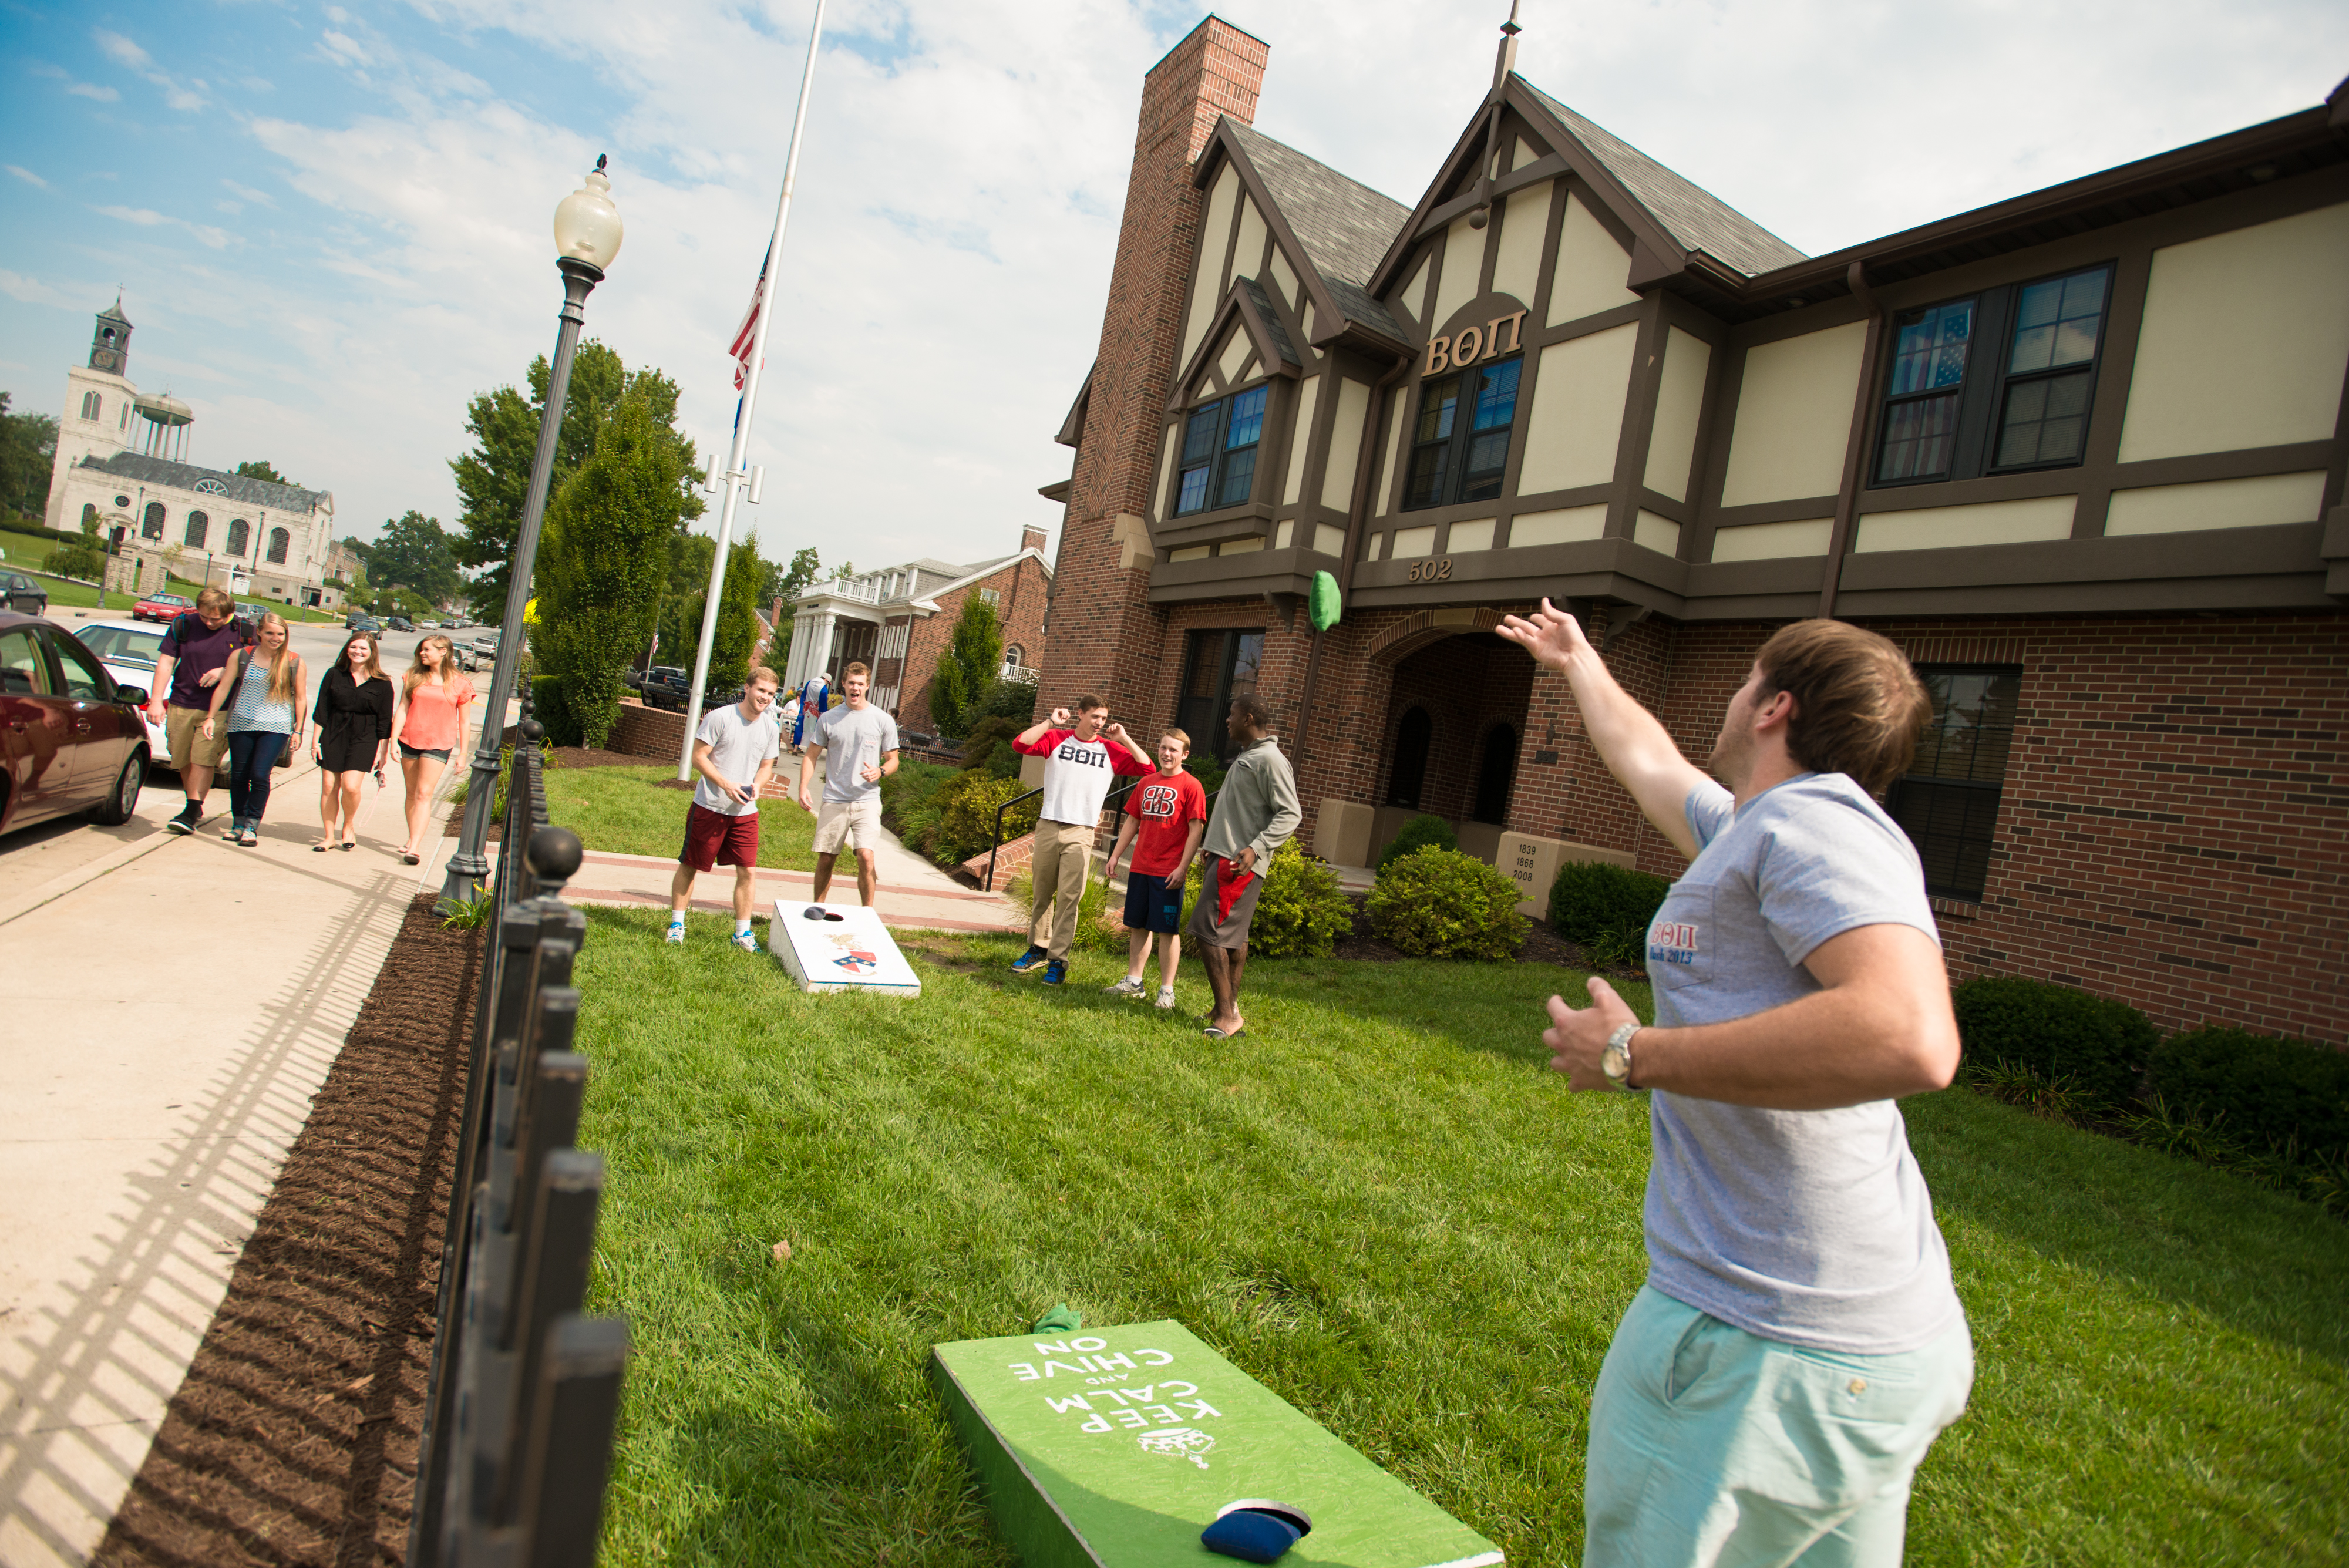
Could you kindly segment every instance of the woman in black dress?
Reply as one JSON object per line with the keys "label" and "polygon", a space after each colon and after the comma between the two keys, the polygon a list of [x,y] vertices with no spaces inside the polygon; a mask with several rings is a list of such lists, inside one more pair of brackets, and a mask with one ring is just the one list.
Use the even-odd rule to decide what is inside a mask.
{"label": "woman in black dress", "polygon": [[393,732],[395,688],[379,665],[377,643],[369,634],[358,633],[350,638],[323,680],[312,713],[315,727],[314,755],[320,768],[323,836],[313,850],[321,852],[338,844],[343,850],[355,849],[362,774],[377,773],[379,785]]}

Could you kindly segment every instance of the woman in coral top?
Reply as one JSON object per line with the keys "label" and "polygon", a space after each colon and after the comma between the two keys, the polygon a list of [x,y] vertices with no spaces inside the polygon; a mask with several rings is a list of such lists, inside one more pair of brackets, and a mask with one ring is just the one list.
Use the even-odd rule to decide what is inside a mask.
{"label": "woman in coral top", "polygon": [[394,732],[406,786],[407,842],[401,857],[405,865],[419,864],[433,795],[452,755],[463,751],[466,709],[477,696],[469,680],[455,665],[450,639],[436,634],[422,639],[417,646],[412,665],[403,677],[402,711]]}

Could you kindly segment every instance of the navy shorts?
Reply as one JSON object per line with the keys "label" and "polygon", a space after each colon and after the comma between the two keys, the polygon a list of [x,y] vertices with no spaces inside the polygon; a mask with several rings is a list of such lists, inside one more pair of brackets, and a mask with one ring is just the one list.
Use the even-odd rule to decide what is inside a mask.
{"label": "navy shorts", "polygon": [[1129,872],[1123,921],[1127,929],[1169,934],[1177,932],[1185,886],[1180,881],[1170,882],[1162,877]]}

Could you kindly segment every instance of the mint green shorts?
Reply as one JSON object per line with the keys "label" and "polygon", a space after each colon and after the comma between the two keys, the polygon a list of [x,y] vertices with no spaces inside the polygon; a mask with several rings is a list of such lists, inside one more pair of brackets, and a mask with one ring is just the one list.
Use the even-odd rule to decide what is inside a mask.
{"label": "mint green shorts", "polygon": [[1962,1318],[1927,1347],[1898,1355],[1857,1355],[1809,1349],[1760,1338],[1643,1285],[1618,1328],[1592,1398],[1587,1476],[1585,1568],[1747,1568],[1799,1563],[1804,1568],[1893,1568],[1901,1562],[1911,1477],[1935,1437],[1962,1413],[1973,1376],[1972,1343]]}

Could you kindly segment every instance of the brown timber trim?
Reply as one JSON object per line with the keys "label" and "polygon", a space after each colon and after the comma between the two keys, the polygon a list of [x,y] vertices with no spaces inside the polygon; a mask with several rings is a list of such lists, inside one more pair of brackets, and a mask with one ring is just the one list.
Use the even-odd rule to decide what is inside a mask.
{"label": "brown timber trim", "polygon": [[[1628,538],[1634,534],[1642,493],[1647,453],[1652,432],[1665,342],[1661,306],[1652,297],[1643,302],[1635,339],[1633,362],[1628,381],[1613,480],[1609,485],[1608,532]],[[1675,556],[1685,546],[1687,529],[1683,526]]]}
{"label": "brown timber trim", "polygon": [[1821,582],[1817,614],[1820,618],[1834,618],[1842,561],[1848,553],[1856,524],[1857,495],[1870,444],[1868,437],[1878,396],[1879,361],[1886,312],[1867,285],[1864,262],[1855,258],[1847,270],[1847,285],[1866,312],[1867,326],[1862,361],[1847,438],[1846,457]]}
{"label": "brown timber trim", "polygon": [[1059,431],[1053,438],[1056,443],[1074,448],[1081,444],[1089,401],[1092,383],[1098,368],[1097,360],[1088,370],[1077,395],[1070,408]]}
{"label": "brown timber trim", "polygon": [[[1394,389],[1418,359],[1415,353],[1405,353],[1371,386],[1345,529],[1339,570],[1340,614],[1344,611],[1381,460],[1387,421],[1384,416]],[[1301,770],[1313,711],[1325,633],[1314,628],[1292,743],[1292,765]]]}

